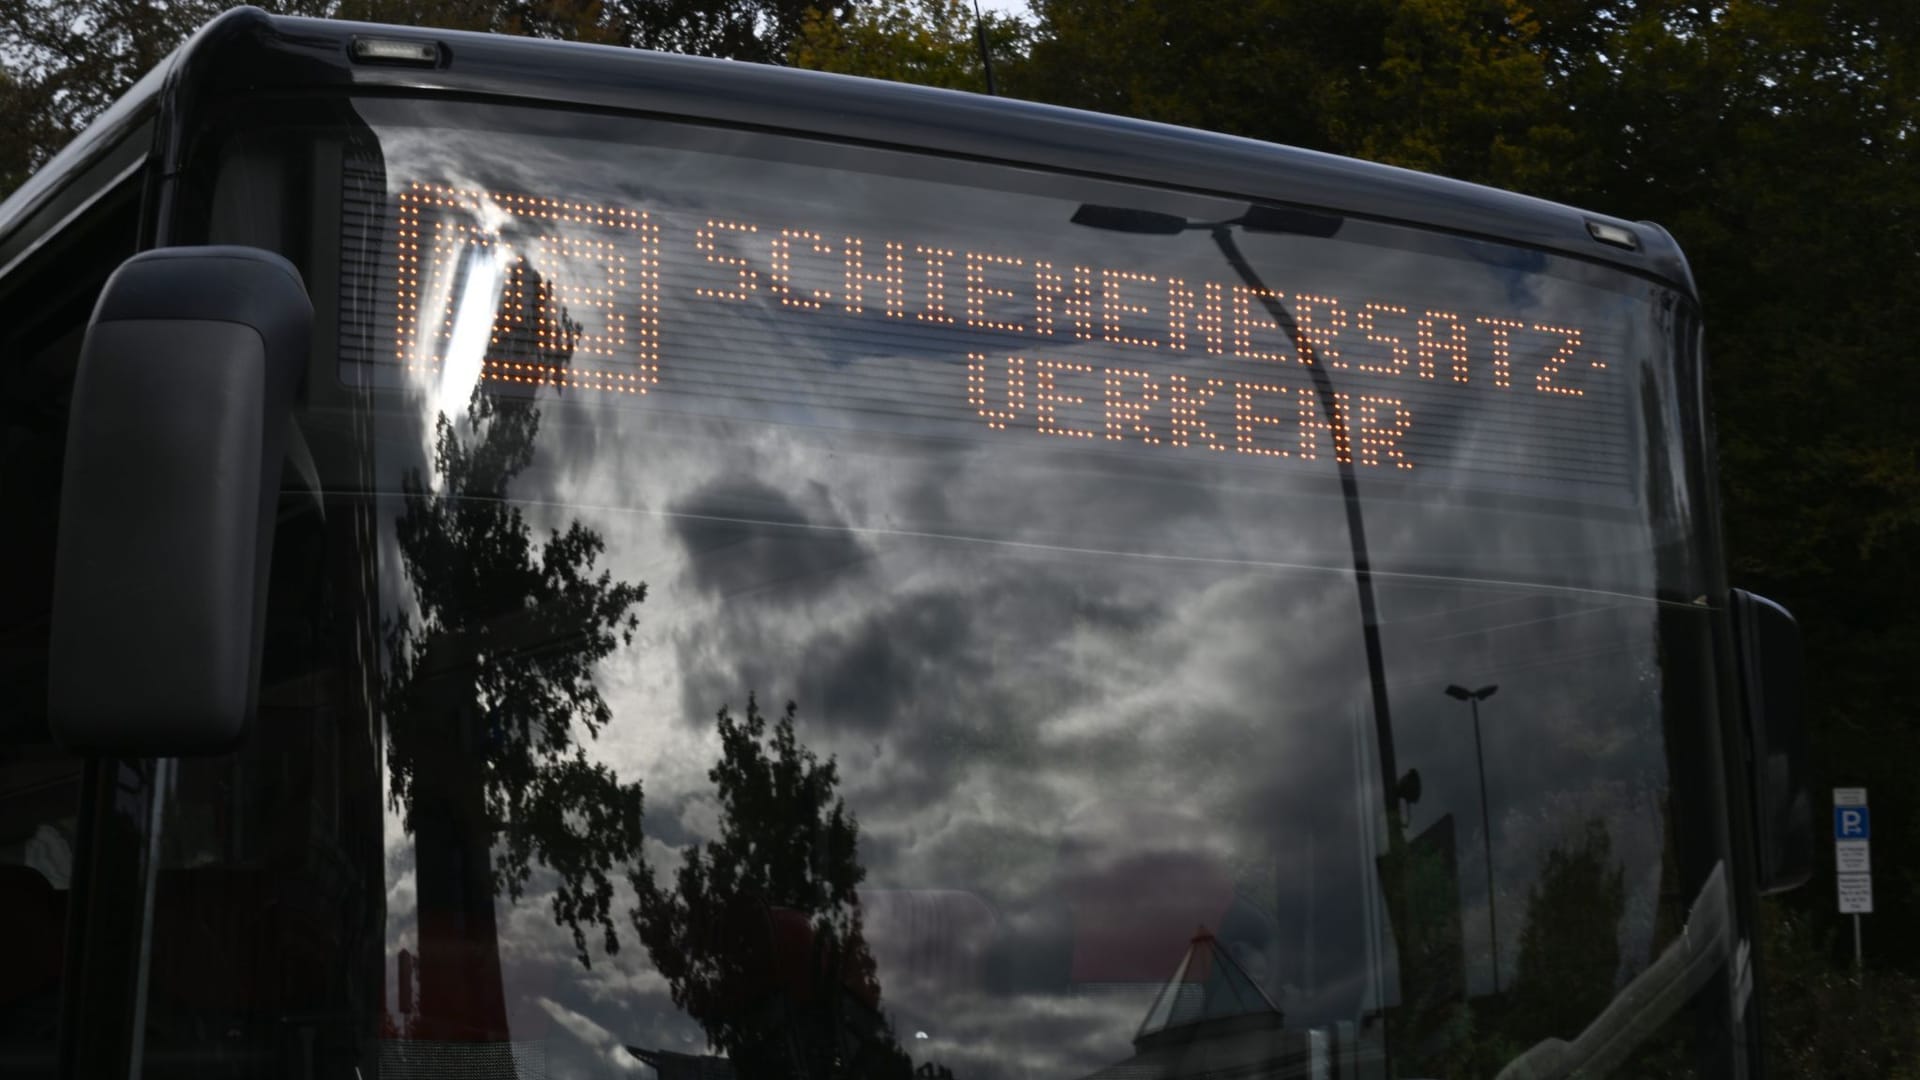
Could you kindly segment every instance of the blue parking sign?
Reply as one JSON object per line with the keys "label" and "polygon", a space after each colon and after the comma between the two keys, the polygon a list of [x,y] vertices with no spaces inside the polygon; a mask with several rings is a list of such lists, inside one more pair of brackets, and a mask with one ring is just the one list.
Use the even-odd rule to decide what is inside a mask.
{"label": "blue parking sign", "polygon": [[1834,835],[1837,840],[1870,840],[1870,820],[1868,807],[1862,806],[1835,806],[1834,811]]}

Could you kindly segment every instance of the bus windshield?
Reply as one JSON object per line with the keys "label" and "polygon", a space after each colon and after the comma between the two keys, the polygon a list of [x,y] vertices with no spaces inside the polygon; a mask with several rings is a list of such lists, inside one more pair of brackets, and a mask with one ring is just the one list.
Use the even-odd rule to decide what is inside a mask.
{"label": "bus windshield", "polygon": [[[283,1033],[353,999],[378,1010],[382,1075],[861,1077],[1487,1076],[1544,1039],[1574,1040],[1676,940],[1721,851],[1672,819],[1709,759],[1689,752],[1717,711],[1696,492],[1683,465],[1690,305],[1661,283],[1494,240],[1210,194],[1204,174],[1187,191],[769,134],[552,110],[383,98],[356,101],[340,125],[337,279],[314,283],[338,331],[305,415],[328,537],[361,530],[353,567],[276,568],[274,624],[260,742],[234,761],[179,762],[154,907],[146,1053],[161,1065],[219,1031]],[[1675,1002],[1631,1039],[1642,1062],[1692,1060]],[[365,701],[364,729],[339,723],[334,697]],[[350,624],[352,662],[312,628]]]}

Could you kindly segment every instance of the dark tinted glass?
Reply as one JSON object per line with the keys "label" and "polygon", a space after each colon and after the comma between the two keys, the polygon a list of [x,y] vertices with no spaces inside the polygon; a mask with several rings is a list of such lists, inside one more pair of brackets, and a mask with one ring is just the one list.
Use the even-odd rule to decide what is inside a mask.
{"label": "dark tinted glass", "polygon": [[132,250],[135,224],[129,189],[105,197],[60,233],[44,236],[41,251],[0,280],[0,501],[7,509],[7,523],[0,531],[0,958],[0,1075],[53,1076],[66,957],[80,826],[83,762],[53,745],[47,723],[47,654],[61,471],[67,432],[67,406],[88,315],[107,274]]}
{"label": "dark tinted glass", "polygon": [[[154,1007],[180,1041],[228,1026],[268,1060],[384,1074],[862,1076],[1490,1075],[1530,1047],[1621,1020],[1615,997],[1638,977],[1686,1001],[1731,955],[1726,906],[1704,733],[1717,708],[1688,459],[1687,311],[1661,287],[1557,257],[1371,222],[1252,213],[1245,202],[755,134],[557,113],[379,101],[325,132],[340,168],[315,180],[338,208],[337,320],[306,416],[322,488],[276,561],[274,701],[291,710],[240,757],[181,772],[172,863],[193,912],[206,942],[156,966]],[[1589,1064],[1687,1072],[1683,1021],[1663,1008]],[[300,939],[327,943],[311,956],[264,951]]]}

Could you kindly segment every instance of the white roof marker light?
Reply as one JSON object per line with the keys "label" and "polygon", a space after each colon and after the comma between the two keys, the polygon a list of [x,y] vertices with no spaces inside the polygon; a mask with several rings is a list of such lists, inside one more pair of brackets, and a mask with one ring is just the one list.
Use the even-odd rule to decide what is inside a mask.
{"label": "white roof marker light", "polygon": [[355,36],[351,41],[350,50],[355,61],[390,63],[423,66],[438,66],[441,59],[441,51],[438,43],[395,38]]}
{"label": "white roof marker light", "polygon": [[1592,220],[1588,220],[1587,225],[1589,233],[1598,241],[1629,250],[1638,250],[1639,246],[1637,236],[1630,230],[1620,226]]}

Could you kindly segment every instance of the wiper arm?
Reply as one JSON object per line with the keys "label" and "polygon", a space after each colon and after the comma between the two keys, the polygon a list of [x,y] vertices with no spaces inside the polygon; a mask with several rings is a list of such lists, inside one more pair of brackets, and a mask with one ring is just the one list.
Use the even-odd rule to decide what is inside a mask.
{"label": "wiper arm", "polygon": [[1495,1080],[1552,1080],[1574,1074],[1600,1076],[1618,1066],[1631,1051],[1674,1015],[1732,954],[1733,929],[1724,862],[1717,865],[1694,900],[1681,933],[1646,970],[1630,982],[1572,1042],[1555,1038],[1544,1039],[1508,1063]]}

